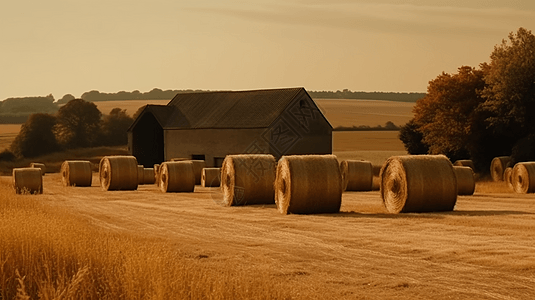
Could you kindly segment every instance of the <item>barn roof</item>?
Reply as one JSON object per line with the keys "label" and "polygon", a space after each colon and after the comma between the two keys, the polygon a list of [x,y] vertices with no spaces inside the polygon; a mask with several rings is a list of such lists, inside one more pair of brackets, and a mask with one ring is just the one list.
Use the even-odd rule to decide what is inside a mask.
{"label": "barn roof", "polygon": [[168,104],[168,106],[177,108],[174,115],[169,120],[166,126],[168,128],[264,128],[268,127],[301,92],[306,92],[304,88],[287,88],[283,89],[258,90],[240,91],[225,91],[198,93],[177,94]]}
{"label": "barn roof", "polygon": [[[179,93],[166,106],[158,105],[148,105],[140,116],[149,111],[153,114],[164,129],[218,129],[227,128],[231,129],[246,128],[268,128],[296,98],[300,98],[302,93],[311,99],[305,89],[301,88],[288,88],[261,90],[204,92],[194,93]],[[137,121],[128,130],[132,130]]]}

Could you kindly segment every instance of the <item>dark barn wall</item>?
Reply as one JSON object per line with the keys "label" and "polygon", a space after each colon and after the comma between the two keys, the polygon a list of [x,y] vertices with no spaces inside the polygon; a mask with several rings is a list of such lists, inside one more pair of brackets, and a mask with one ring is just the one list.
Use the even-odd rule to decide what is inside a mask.
{"label": "dark barn wall", "polygon": [[132,155],[137,158],[138,164],[143,165],[146,167],[153,167],[154,164],[159,164],[164,161],[164,134],[162,128],[152,113],[144,113],[141,117],[133,129],[130,136],[129,147]]}

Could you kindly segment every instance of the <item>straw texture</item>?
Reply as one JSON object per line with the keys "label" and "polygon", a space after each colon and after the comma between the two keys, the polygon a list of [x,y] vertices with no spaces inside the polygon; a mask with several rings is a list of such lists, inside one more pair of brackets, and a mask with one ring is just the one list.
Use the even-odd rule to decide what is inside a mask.
{"label": "straw texture", "polygon": [[194,171],[195,177],[195,183],[196,185],[200,185],[201,184],[202,172],[203,168],[207,167],[206,166],[206,164],[204,160],[190,160],[193,164]]}
{"label": "straw texture", "polygon": [[457,182],[455,173],[451,162],[443,155],[410,155],[408,156],[398,156],[390,157],[384,164],[381,170],[381,195],[383,203],[389,213],[412,212],[452,211],[454,207],[457,199]]}
{"label": "straw texture", "polygon": [[108,191],[113,190],[136,190],[138,186],[138,167],[136,158],[133,156],[106,156],[101,159],[99,166],[99,174],[100,184],[103,189]]}
{"label": "straw texture", "polygon": [[61,170],[62,182],[63,186],[71,186],[86,187],[91,186],[92,182],[92,174],[91,163],[88,161],[64,161],[61,166]]}
{"label": "straw texture", "polygon": [[138,185],[139,185],[144,183],[144,166],[142,165],[138,165],[137,167]]}
{"label": "straw texture", "polygon": [[201,186],[206,187],[219,187],[220,185],[221,169],[219,168],[203,168],[201,182]]}
{"label": "straw texture", "polygon": [[368,161],[349,160],[345,160],[340,163],[340,168],[344,190],[349,191],[368,191],[372,190],[373,184],[373,168],[372,163]]}
{"label": "straw texture", "polygon": [[338,160],[335,155],[304,155],[300,156],[283,156],[280,160],[277,167],[277,174],[275,186],[275,196],[277,208],[281,214],[304,214],[327,213],[335,213],[339,212],[342,198],[343,186]]}
{"label": "straw texture", "polygon": [[512,178],[513,168],[511,167],[507,167],[504,172],[504,180],[506,183],[507,187],[508,187],[513,190]]}
{"label": "straw texture", "polygon": [[473,170],[475,170],[474,165],[472,160],[456,160],[453,165],[456,166],[462,166],[469,167]]}
{"label": "straw texture", "polygon": [[142,184],[155,184],[155,173],[154,168],[144,168],[143,173],[143,180]]}
{"label": "straw texture", "polygon": [[32,168],[39,168],[41,170],[41,174],[44,176],[46,172],[46,168],[45,164],[41,163],[31,163],[30,166]]}
{"label": "straw texture", "polygon": [[500,157],[496,157],[492,160],[491,164],[490,171],[491,176],[494,181],[503,181],[503,175],[508,163],[510,162],[510,157],[508,156],[502,156]]}
{"label": "straw texture", "polygon": [[14,168],[12,172],[13,188],[17,194],[27,193],[32,194],[43,194],[43,182],[41,170],[38,168],[29,167],[31,168]]}
{"label": "straw texture", "polygon": [[274,204],[274,188],[276,161],[273,155],[266,154],[249,155],[227,155],[223,162],[221,170],[221,187],[223,194],[223,204],[227,206],[231,206],[257,204]]}
{"label": "straw texture", "polygon": [[195,187],[195,177],[194,173],[193,164],[191,161],[175,161],[173,162],[165,162],[161,164],[160,169],[160,180],[159,187],[162,192],[193,192]]}
{"label": "straw texture", "polygon": [[512,176],[512,184],[513,188],[516,193],[524,193],[522,194],[531,193],[535,193],[535,162],[522,162],[517,164],[513,167]]}
{"label": "straw texture", "polygon": [[154,164],[154,168],[153,166],[154,171],[155,181],[155,185],[159,186],[160,180],[160,171],[161,165],[159,164]]}
{"label": "straw texture", "polygon": [[467,166],[454,166],[454,170],[456,175],[458,195],[473,195],[475,188],[475,184],[474,173],[472,168]]}

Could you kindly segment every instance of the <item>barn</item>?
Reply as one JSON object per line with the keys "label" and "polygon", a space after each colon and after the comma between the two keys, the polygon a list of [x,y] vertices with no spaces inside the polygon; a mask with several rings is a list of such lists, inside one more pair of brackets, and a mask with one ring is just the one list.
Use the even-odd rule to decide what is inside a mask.
{"label": "barn", "polygon": [[220,167],[225,156],[229,154],[246,154],[269,153],[279,158],[283,155],[306,154],[332,154],[332,126],[304,88],[273,89],[238,91],[222,91],[178,94],[166,105],[147,105],[128,130],[128,147],[131,154],[136,157],[139,163],[148,167],[161,162],[177,158],[205,160],[207,166]]}

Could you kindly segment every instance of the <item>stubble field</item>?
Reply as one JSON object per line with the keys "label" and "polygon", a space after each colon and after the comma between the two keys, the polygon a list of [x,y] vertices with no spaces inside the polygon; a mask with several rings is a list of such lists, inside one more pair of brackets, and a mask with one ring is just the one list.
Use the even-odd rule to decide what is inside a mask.
{"label": "stubble field", "polygon": [[[337,214],[307,215],[280,215],[274,205],[238,207],[224,207],[220,205],[222,196],[219,189],[196,186],[194,193],[162,193],[153,185],[142,185],[135,191],[104,192],[99,186],[98,176],[95,172],[92,187],[62,187],[60,174],[44,175],[44,194],[33,196],[10,196],[21,200],[30,198],[57,211],[67,212],[101,233],[122,236],[133,240],[150,238],[156,243],[162,242],[194,261],[198,268],[218,273],[232,271],[230,276],[213,274],[203,279],[207,282],[222,282],[235,290],[256,290],[246,283],[256,278],[255,286],[268,291],[248,298],[343,299],[531,299],[535,293],[535,195],[520,195],[512,193],[501,183],[478,182],[475,195],[459,196],[454,212],[391,215],[385,212],[379,191],[343,193],[341,212]],[[403,154],[403,147],[397,138],[397,132],[334,132],[334,152],[340,159],[357,158],[368,159],[377,165],[389,156]],[[378,125],[390,120],[398,124],[389,113],[387,119],[375,118]],[[4,176],[0,178],[0,185],[7,186],[12,178]],[[331,119],[328,105],[322,106],[332,124],[336,122]],[[365,116],[348,125],[361,125]],[[213,288],[198,287],[211,293]],[[274,288],[281,290],[279,294],[272,294]]]}

